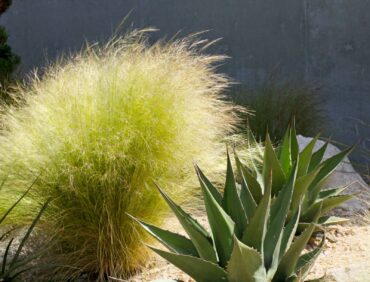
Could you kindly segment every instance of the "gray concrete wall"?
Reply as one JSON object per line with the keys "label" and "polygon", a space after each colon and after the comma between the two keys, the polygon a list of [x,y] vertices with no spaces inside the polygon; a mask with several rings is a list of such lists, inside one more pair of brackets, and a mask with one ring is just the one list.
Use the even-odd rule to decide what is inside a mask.
{"label": "gray concrete wall", "polygon": [[207,38],[224,38],[212,51],[226,54],[232,57],[222,69],[235,79],[250,86],[259,85],[278,66],[284,79],[318,84],[322,86],[322,93],[327,101],[327,111],[330,118],[330,126],[327,133],[340,141],[350,143],[360,139],[364,142],[369,142],[370,128],[362,125],[358,120],[370,123],[370,13],[370,1],[365,0],[178,0],[15,0],[10,9],[0,20],[10,34],[10,43],[16,52],[22,57],[23,71],[26,72],[37,66],[42,66],[61,54],[79,49],[87,41],[106,41],[124,17],[133,9],[129,21],[136,27],[154,26],[161,30],[153,37],[170,36],[181,30],[184,35],[196,31],[211,29]]}

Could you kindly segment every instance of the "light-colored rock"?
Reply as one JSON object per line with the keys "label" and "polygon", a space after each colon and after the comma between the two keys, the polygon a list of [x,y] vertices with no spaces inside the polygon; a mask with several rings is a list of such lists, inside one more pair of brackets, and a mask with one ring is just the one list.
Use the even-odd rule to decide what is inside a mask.
{"label": "light-colored rock", "polygon": [[[355,170],[347,157],[339,164],[339,165],[336,169],[325,182],[323,185],[323,189],[330,188],[343,187],[349,185],[349,187],[342,193],[356,195],[356,198],[345,203],[339,208],[341,214],[348,215],[364,214],[365,212],[369,210],[370,196],[370,188]],[[332,144],[329,144],[323,158],[325,160],[340,152],[341,150]],[[311,138],[298,135],[297,139],[301,150],[313,139]],[[326,143],[322,140],[318,140],[313,150],[316,151]]]}

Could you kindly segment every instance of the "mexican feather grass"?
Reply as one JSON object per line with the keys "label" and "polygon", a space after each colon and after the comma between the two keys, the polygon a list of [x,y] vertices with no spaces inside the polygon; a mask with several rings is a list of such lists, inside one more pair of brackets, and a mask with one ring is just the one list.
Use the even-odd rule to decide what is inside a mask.
{"label": "mexican feather grass", "polygon": [[18,94],[18,105],[3,110],[0,144],[0,174],[9,178],[0,198],[1,208],[6,208],[22,193],[29,182],[38,177],[29,197],[15,213],[14,222],[25,222],[45,199],[52,198],[41,225],[45,233],[53,237],[56,243],[54,253],[57,262],[66,266],[57,269],[58,273],[70,278],[86,273],[93,275],[98,280],[104,280],[108,276],[125,277],[145,262],[147,255],[139,239],[143,232],[136,229],[126,212],[154,223],[160,223],[165,204],[153,187],[154,180],[178,201],[191,199],[195,180],[193,170],[193,162],[212,169],[206,173],[214,177],[222,174],[224,168],[225,140],[232,134],[239,121],[237,113],[240,109],[225,100],[221,94],[230,83],[227,77],[216,72],[216,65],[225,57],[203,54],[202,49],[208,44],[194,36],[149,44],[146,30],[135,30],[122,37],[114,39],[104,46],[92,45],[73,57],[63,60],[48,68],[42,78],[34,76],[28,86],[21,87]]}

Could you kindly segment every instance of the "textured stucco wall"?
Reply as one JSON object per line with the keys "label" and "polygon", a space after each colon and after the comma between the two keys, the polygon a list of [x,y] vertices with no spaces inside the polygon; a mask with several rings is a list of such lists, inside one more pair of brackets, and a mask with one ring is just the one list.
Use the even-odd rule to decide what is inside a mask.
{"label": "textured stucco wall", "polygon": [[183,34],[209,29],[208,37],[213,39],[221,37],[224,39],[211,51],[227,54],[232,58],[221,68],[235,79],[250,86],[259,85],[277,66],[281,71],[282,76],[287,79],[322,85],[321,91],[327,101],[327,111],[330,118],[330,127],[327,134],[343,142],[352,143],[359,139],[363,141],[370,137],[370,128],[362,125],[357,119],[370,123],[370,13],[370,1],[362,0],[173,0],[15,0],[9,11],[0,18],[0,24],[4,24],[10,35],[10,43],[14,49],[22,58],[24,72],[53,60],[58,55],[79,49],[87,41],[104,41],[108,39],[125,16],[132,10],[129,20],[136,27],[154,26],[161,30],[154,37],[170,36],[181,30]]}

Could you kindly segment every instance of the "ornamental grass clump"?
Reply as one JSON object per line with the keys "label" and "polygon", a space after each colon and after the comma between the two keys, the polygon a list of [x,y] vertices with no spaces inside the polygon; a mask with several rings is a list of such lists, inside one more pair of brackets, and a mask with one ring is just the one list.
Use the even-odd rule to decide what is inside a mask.
{"label": "ornamental grass clump", "polygon": [[146,31],[134,31],[124,37],[114,39],[104,47],[90,46],[84,51],[68,60],[50,67],[41,79],[35,77],[29,87],[21,89],[20,106],[8,108],[2,118],[3,125],[0,136],[0,173],[9,173],[9,184],[3,190],[0,201],[2,207],[6,207],[23,192],[24,184],[35,175],[39,177],[30,194],[30,199],[13,212],[13,221],[23,220],[26,213],[36,212],[40,202],[51,197],[51,201],[40,225],[56,240],[55,256],[57,264],[67,266],[57,269],[56,273],[69,278],[88,273],[93,279],[102,280],[109,276],[124,277],[142,264],[147,256],[140,243],[140,232],[125,213],[130,213],[154,223],[160,223],[164,204],[153,187],[153,179],[164,187],[175,199],[182,201],[194,195],[192,188],[196,180],[192,172],[192,161],[199,161],[202,165],[213,168],[207,172],[218,179],[223,169],[222,156],[225,146],[224,141],[233,131],[238,122],[236,113],[239,109],[224,100],[221,93],[230,84],[226,77],[215,72],[215,65],[224,57],[202,54],[202,48],[208,44],[193,37],[169,42],[160,41],[152,45],[148,45]]}

